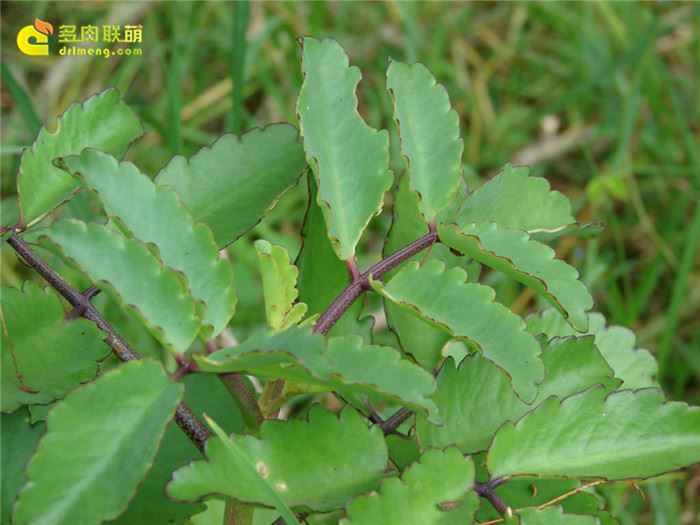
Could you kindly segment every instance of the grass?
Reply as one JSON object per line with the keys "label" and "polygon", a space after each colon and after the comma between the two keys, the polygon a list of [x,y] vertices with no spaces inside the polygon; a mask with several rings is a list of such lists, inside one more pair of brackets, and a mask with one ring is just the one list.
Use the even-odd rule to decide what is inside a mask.
{"label": "grass", "polygon": [[[391,102],[383,84],[387,57],[423,61],[446,87],[460,116],[465,143],[465,172],[472,188],[496,172],[506,162],[527,163],[573,200],[579,217],[603,219],[608,228],[599,238],[565,248],[596,295],[597,306],[615,323],[631,327],[660,360],[662,384],[670,397],[700,404],[700,162],[699,155],[700,5],[692,3],[643,4],[629,3],[338,3],[134,3],[86,1],[78,6],[38,1],[2,3],[2,147],[0,151],[4,221],[13,214],[14,180],[22,148],[31,144],[41,122],[47,124],[71,102],[112,85],[116,86],[145,122],[148,134],[130,150],[129,158],[153,175],[175,154],[189,155],[221,134],[281,120],[295,121],[294,104],[301,81],[297,38],[301,35],[333,36],[343,44],[364,75],[359,92],[362,113],[369,123],[396,132],[391,121]],[[144,56],[106,59],[65,57],[35,58],[21,55],[13,44],[16,31],[37,17],[59,24],[143,24]],[[237,320],[243,333],[261,320],[259,290],[249,284],[257,269],[251,242],[258,234],[295,252],[300,242],[294,235],[304,210],[304,188],[288,192],[272,215],[232,249],[241,298]],[[699,469],[656,483],[646,483],[639,492],[630,484],[619,484],[606,492],[613,506],[621,508],[625,523],[679,523],[693,520]],[[385,215],[373,222],[373,232],[364,241],[363,266],[376,259],[389,219]],[[24,273],[13,258],[3,258],[3,282],[16,284]],[[503,290],[499,296],[528,305],[517,289]]]}

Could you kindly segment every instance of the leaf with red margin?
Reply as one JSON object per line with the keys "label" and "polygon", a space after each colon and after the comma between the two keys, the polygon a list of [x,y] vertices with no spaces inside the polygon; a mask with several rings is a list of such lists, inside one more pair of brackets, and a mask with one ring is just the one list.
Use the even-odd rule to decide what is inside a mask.
{"label": "leaf with red margin", "polygon": [[305,168],[303,153],[296,128],[285,122],[251,130],[239,137],[228,134],[219,138],[210,146],[204,147],[188,159],[181,156],[174,156],[155,178],[156,184],[173,188],[196,222],[203,222],[211,228],[218,246],[223,247],[229,245],[260,221],[267,211],[273,207],[281,195],[298,180]]}
{"label": "leaf with red margin", "polygon": [[343,49],[335,40],[307,37],[303,39],[302,67],[304,78],[296,108],[300,120],[305,152],[318,184],[318,201],[325,219],[328,235],[339,258],[347,261],[354,257],[357,243],[372,217],[381,211],[384,194],[390,187],[394,178],[388,169],[389,155],[389,138],[386,130],[375,130],[366,124],[357,111],[358,101],[355,91],[362,75],[357,68],[349,66],[349,60]]}
{"label": "leaf with red margin", "polygon": [[463,226],[447,225],[438,227],[439,239],[452,248],[530,287],[556,308],[577,331],[584,332],[588,329],[588,312],[593,306],[593,299],[583,283],[579,279],[576,269],[555,257],[555,252],[549,247],[529,238],[527,233],[517,230],[502,229],[494,223],[483,223]]}
{"label": "leaf with red margin", "polygon": [[679,468],[700,460],[700,407],[690,407],[685,403],[665,401],[662,391],[651,389],[618,391],[607,396],[603,387],[594,387],[585,392],[573,395],[563,400],[551,397],[516,423],[506,423],[496,434],[487,457],[487,467],[493,477],[524,475],[617,479],[646,478]]}
{"label": "leaf with red margin", "polygon": [[423,64],[417,63],[410,65],[392,60],[387,70],[387,88],[394,99],[394,118],[399,128],[402,152],[407,161],[412,190],[419,196],[422,214],[427,223],[433,221],[439,212],[446,208],[457,195],[461,179],[461,161],[463,142],[460,136],[458,114],[451,108],[448,95],[444,87],[436,82],[435,78]]}
{"label": "leaf with red margin", "polygon": [[525,331],[525,322],[504,306],[494,301],[495,293],[491,288],[466,281],[466,272],[460,268],[445,269],[445,265],[439,261],[429,261],[421,267],[415,262],[405,266],[386,285],[374,280],[373,287],[388,299],[442,328],[457,338],[464,339],[476,346],[486,358],[498,365],[509,374],[513,388],[526,403],[534,401],[537,391],[537,384],[544,376],[544,368],[540,358],[540,347],[535,338]]}
{"label": "leaf with red margin", "polygon": [[54,158],[80,153],[85,147],[93,147],[120,157],[125,152],[129,144],[143,133],[142,125],[134,112],[120,100],[118,92],[113,89],[109,89],[78,104],[71,105],[59,119],[56,130],[51,134],[45,127],[41,130],[31,149],[23,151],[17,183],[17,189],[20,212],[20,222],[29,226],[57,206],[70,199],[79,188],[79,182],[69,174],[53,165]]}
{"label": "leaf with red margin", "polygon": [[236,297],[233,287],[233,271],[228,261],[219,258],[217,246],[210,229],[202,223],[196,223],[170,187],[156,185],[131,162],[120,162],[111,156],[93,149],[86,149],[80,155],[63,158],[57,163],[81,179],[87,187],[99,197],[109,217],[141,241],[155,246],[159,257],[164,264],[184,275],[193,297],[200,302],[200,314],[202,318],[202,336],[207,338],[216,336],[226,327],[234,312]]}
{"label": "leaf with red margin", "polygon": [[180,352],[185,351],[194,340],[199,330],[200,323],[195,302],[186,285],[178,274],[164,265],[140,241],[126,237],[100,224],[65,219],[56,221],[43,235],[59,246],[65,255],[85,271],[97,285],[103,283],[112,287],[125,305],[132,306],[141,316],[156,338],[168,348]]}

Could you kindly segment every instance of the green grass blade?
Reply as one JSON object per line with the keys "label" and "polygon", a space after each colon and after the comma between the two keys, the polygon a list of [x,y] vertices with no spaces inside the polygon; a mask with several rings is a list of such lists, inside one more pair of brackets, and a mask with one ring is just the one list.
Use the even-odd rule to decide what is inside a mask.
{"label": "green grass blade", "polygon": [[233,106],[230,115],[230,128],[234,134],[240,134],[243,114],[243,93],[245,85],[245,68],[247,48],[246,33],[249,17],[249,4],[247,0],[234,2],[233,9],[233,27],[232,50],[231,77],[233,86],[232,95]]}
{"label": "green grass blade", "polygon": [[42,125],[36,110],[24,88],[18,83],[11,71],[3,61],[0,65],[2,82],[10,94],[22,114],[25,123],[33,138],[37,136]]}
{"label": "green grass blade", "polygon": [[205,419],[216,435],[222,442],[226,448],[239,464],[254,474],[253,478],[257,480],[261,490],[267,493],[270,498],[274,503],[276,509],[288,525],[300,525],[294,513],[281,496],[268,483],[259,473],[253,464],[251,464],[247,457],[219,425],[205,414]]}

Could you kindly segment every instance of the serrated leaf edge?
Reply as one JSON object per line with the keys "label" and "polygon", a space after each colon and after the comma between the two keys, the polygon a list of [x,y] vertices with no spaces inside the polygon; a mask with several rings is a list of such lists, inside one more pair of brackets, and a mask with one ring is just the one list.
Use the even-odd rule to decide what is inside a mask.
{"label": "serrated leaf edge", "polygon": [[[546,403],[557,404],[560,408],[574,397],[585,395],[594,390],[604,390],[603,385],[594,385],[584,390],[562,398],[552,395],[546,398],[514,422],[506,421],[496,430],[489,446],[484,465],[487,472],[491,472],[488,466],[488,460],[491,455],[493,443],[499,432],[506,426],[510,426],[517,430],[522,427],[524,419],[534,412],[542,408]],[[542,479],[582,479],[612,481],[627,481],[648,479],[679,471],[685,467],[680,467],[651,475],[647,477],[609,478],[601,476],[572,476],[556,474],[541,475],[528,473],[520,473],[506,476],[510,479],[521,477],[530,477]],[[660,395],[662,401],[659,406],[673,405],[685,407],[690,410],[700,411],[700,407],[691,405],[684,401],[674,401],[666,399],[661,388],[647,387],[633,390],[618,390],[605,394],[602,400],[604,406],[611,396],[632,395],[641,392],[655,392]]]}
{"label": "serrated leaf edge", "polygon": [[[227,494],[216,492],[209,492],[194,500],[181,500],[174,497],[169,493],[168,487],[175,479],[176,474],[180,469],[190,468],[197,462],[205,462],[211,464],[212,462],[206,454],[206,448],[204,458],[192,460],[175,470],[171,475],[170,480],[166,483],[165,490],[165,496],[174,501],[201,502],[207,498],[213,496],[218,496],[236,501],[243,504],[247,504],[269,508],[268,506],[263,505],[256,501],[251,501],[235,498]],[[360,417],[359,413],[348,405],[337,414],[333,414],[326,410],[319,404],[314,404],[304,418],[282,420],[276,419],[268,419],[263,421],[262,426],[273,424],[274,425],[289,425],[293,423],[299,424],[300,423],[311,425],[311,416],[313,412],[320,409],[332,415],[338,422],[343,423],[345,420],[345,413],[355,412]],[[380,434],[386,450],[386,443],[383,438],[383,434],[377,425],[365,426],[365,427],[370,435],[375,434]],[[264,440],[262,437],[251,436],[250,434],[238,434],[234,433],[233,435],[244,437],[251,437],[260,442]],[[262,436],[262,427],[259,435]]]}
{"label": "serrated leaf edge", "polygon": [[[423,196],[413,184],[413,180],[410,176],[411,172],[411,162],[409,157],[404,151],[400,120],[397,115],[397,103],[395,93],[388,85],[388,77],[389,69],[387,68],[385,75],[385,83],[392,99],[393,113],[393,119],[399,131],[398,135],[399,139],[401,155],[405,160],[408,166],[409,184],[411,191],[415,193],[418,197],[419,205],[419,211],[427,223],[435,219],[435,217],[428,218],[423,210]],[[457,124],[457,135],[451,140],[457,140],[461,146],[459,155],[460,163],[464,152],[464,143],[459,132],[459,116],[450,103],[449,95],[444,85],[438,82],[430,69],[422,62],[418,61],[410,63],[405,63],[400,61],[396,61],[397,63],[404,64],[410,69],[417,67],[422,67],[429,73],[432,80],[432,84],[430,88],[437,86],[445,95],[448,109],[443,115],[453,114]],[[463,169],[459,166],[460,177],[455,185],[448,193],[447,203],[443,208],[436,211],[436,215],[446,207],[457,195],[463,176]],[[388,61],[390,66],[395,61],[389,56]]]}
{"label": "serrated leaf edge", "polygon": [[18,202],[18,223],[22,225],[27,229],[40,222],[49,214],[54,210],[72,199],[80,189],[79,185],[69,197],[59,202],[55,207],[40,215],[27,224],[24,224],[22,213],[22,207],[19,200],[21,195],[20,188],[20,182],[23,171],[23,163],[25,152],[28,151],[34,154],[36,153],[36,146],[41,138],[45,136],[56,136],[60,130],[61,119],[70,111],[76,107],[80,107],[84,110],[86,105],[109,92],[115,92],[117,96],[118,102],[123,103],[126,108],[131,111],[135,118],[139,123],[141,129],[139,134],[129,141],[125,149],[128,151],[128,148],[145,134],[145,130],[141,121],[133,109],[124,102],[117,88],[112,87],[92,95],[80,102],[71,103],[57,118],[57,123],[56,128],[52,133],[44,126],[40,129],[39,133],[30,148],[24,148],[21,155],[16,184],[16,190]]}
{"label": "serrated leaf edge", "polygon": [[[302,54],[305,39],[312,39],[322,43],[324,41],[333,41],[343,50],[345,65],[348,69],[357,71],[359,75],[352,90],[354,105],[353,111],[366,127],[375,134],[385,135],[387,155],[386,173],[389,174],[386,186],[383,190],[376,211],[369,216],[362,226],[357,240],[354,246],[348,248],[347,251],[351,252],[349,257],[345,259],[341,256],[342,248],[339,238],[331,234],[334,214],[330,203],[321,198],[321,183],[319,171],[319,163],[317,158],[306,154],[306,149],[304,149],[308,164],[313,166],[312,173],[316,180],[317,189],[316,200],[321,210],[327,225],[327,234],[337,256],[342,260],[348,260],[353,257],[358,243],[363,233],[373,218],[381,213],[384,203],[384,194],[393,186],[393,173],[389,168],[389,136],[387,130],[374,128],[368,124],[359,112],[359,100],[357,96],[357,90],[362,79],[362,72],[357,66],[351,65],[347,54],[336,39],[329,37],[325,37],[321,39],[309,36],[305,36],[299,39],[302,49]],[[295,111],[300,124],[300,136],[304,136],[302,120],[298,110],[298,97],[295,106]],[[302,74],[303,80],[300,94],[306,83],[306,73],[302,66]]]}
{"label": "serrated leaf edge", "polygon": [[[255,127],[248,130],[240,136],[232,133],[225,133],[220,136],[210,144],[204,146],[189,157],[178,155],[173,156],[158,172],[154,178],[154,183],[158,186],[166,186],[177,193],[173,187],[166,183],[159,182],[158,177],[173,163],[181,160],[191,166],[193,159],[210,152],[222,142],[232,140],[241,146],[255,136],[263,134],[275,126],[283,126],[288,127],[294,130],[298,141],[300,138],[300,131],[290,123],[281,121],[270,123],[262,127]],[[238,236],[230,241],[220,246],[217,244],[219,250],[224,249],[233,243],[258,225],[264,218],[266,214],[274,208],[282,197],[292,188],[297,184],[299,180],[306,170],[305,166],[297,177],[295,182],[285,189],[273,200],[259,219],[247,229]]]}
{"label": "serrated leaf edge", "polygon": [[[105,518],[104,521],[110,521],[116,519],[125,513],[136,496],[138,492],[138,488],[147,476],[156,460],[166,433],[167,422],[156,445],[154,457],[148,463],[142,475],[138,480],[134,487],[133,493],[129,496],[128,500],[121,511],[115,515]],[[46,430],[43,436],[39,440],[30,460],[25,467],[24,471],[25,475],[25,483],[17,494],[13,503],[12,516],[14,516],[15,509],[14,505],[18,500],[20,495],[26,488],[30,482],[27,474],[30,464],[36,456],[42,441],[46,438],[50,431],[50,424],[51,416],[54,411],[53,407],[49,412],[45,422],[46,424]],[[77,391],[89,388],[93,386],[94,380],[80,385],[71,391],[67,395]],[[123,373],[123,366],[111,370],[99,378],[119,373]],[[150,358],[134,361],[140,365],[143,363],[158,363]],[[182,399],[184,392],[184,388],[180,388],[180,393],[178,403]]]}
{"label": "serrated leaf edge", "polygon": [[[385,391],[382,387],[374,383],[366,382],[352,382],[339,373],[333,370],[331,364],[326,355],[327,349],[326,341],[324,339],[324,352],[321,356],[328,364],[331,371],[327,379],[316,376],[308,367],[302,364],[296,355],[283,349],[273,350],[258,350],[254,349],[239,355],[228,355],[229,359],[234,361],[240,357],[252,355],[264,355],[269,356],[274,354],[288,356],[292,362],[287,366],[296,366],[303,370],[309,377],[303,381],[306,383],[326,388],[330,391],[339,391],[331,383],[335,378],[345,386],[352,388],[353,386],[370,388],[375,391],[377,395],[385,399],[391,399],[402,405],[411,407],[415,410],[425,413],[426,416],[430,416],[432,407],[434,410],[433,415],[437,413],[437,407],[429,396],[421,396],[428,406],[432,404],[431,408],[417,404],[416,402],[407,400],[397,394]],[[225,363],[212,359],[208,356],[200,355],[195,355],[194,359],[200,366],[208,365],[214,368],[225,368]],[[396,362],[402,361],[401,353],[395,348],[378,345],[366,345],[362,342],[362,346],[378,346],[391,349],[396,357]],[[200,372],[209,373],[226,373],[224,372],[215,372],[205,369]],[[423,370],[419,365],[408,361],[412,365]],[[250,370],[260,370],[251,368]],[[434,388],[430,395],[434,393]],[[218,352],[227,350],[223,349]]]}
{"label": "serrated leaf edge", "polygon": [[[588,291],[580,280],[580,275],[577,269],[564,261],[556,257],[556,252],[549,246],[534,239],[532,239],[527,231],[510,228],[500,228],[497,223],[490,221],[481,224],[490,224],[494,226],[497,231],[504,231],[517,232],[523,235],[522,239],[525,243],[532,242],[537,244],[543,247],[543,252],[547,250],[547,258],[549,262],[557,262],[561,263],[573,271],[569,272],[574,278],[574,282],[580,283],[582,288],[588,293],[589,299],[587,307],[581,307],[586,318],[586,327],[582,329],[572,325],[571,314],[550,290],[546,282],[538,276],[518,268],[511,258],[505,256],[484,248],[484,247],[478,235],[465,232],[464,230],[472,225],[476,226],[479,224],[473,223],[466,224],[463,228],[456,224],[444,225],[439,226],[439,230],[452,229],[458,235],[473,239],[478,245],[481,251],[503,261],[511,267],[513,273],[532,279],[540,284],[542,288],[542,294],[548,298],[548,302],[553,305],[556,309],[577,332],[583,333],[588,330],[588,313],[593,307],[592,297]],[[440,236],[440,240],[452,248],[450,244],[444,241]]]}
{"label": "serrated leaf edge", "polygon": [[[509,380],[510,387],[512,388],[513,378],[511,374],[501,367],[486,355],[482,347],[474,340],[466,336],[459,336],[454,334],[453,330],[443,323],[426,316],[421,313],[420,309],[411,304],[398,300],[386,291],[386,287],[382,281],[375,280],[370,277],[370,283],[374,290],[398,305],[411,310],[421,318],[433,325],[446,331],[455,340],[461,340],[466,341],[478,349],[480,355],[485,359],[505,372]],[[520,332],[527,333],[525,321],[519,316],[496,300],[496,294],[494,288],[477,283],[468,282],[466,271],[459,267],[455,267],[447,269],[442,261],[434,260],[434,262],[442,266],[442,273],[445,274],[451,273],[462,274],[461,284],[473,285],[487,290],[489,298],[487,302],[498,306],[503,309],[508,313],[520,319]],[[534,399],[528,403],[514,388],[517,397],[527,405],[531,405]],[[541,362],[542,347],[538,344],[539,351],[535,356]],[[544,368],[542,365],[542,373],[540,382],[543,381],[545,376]],[[420,268],[421,266],[418,262],[410,263]],[[539,382],[535,382],[536,387]]]}
{"label": "serrated leaf edge", "polygon": [[[226,277],[229,284],[223,293],[233,295],[229,319],[233,316],[237,303],[237,295],[233,285],[233,269],[229,263],[223,259],[218,258],[218,247],[211,229],[206,223],[196,222],[182,202],[176,191],[170,186],[157,184],[140,170],[134,163],[127,161],[121,161],[111,155],[105,154],[117,171],[122,165],[134,171],[141,178],[153,184],[155,199],[160,195],[172,195],[180,212],[189,218],[191,226],[189,231],[192,237],[196,237],[197,231],[201,231],[214,248],[211,269],[220,272],[219,268],[225,268]],[[128,233],[128,237],[139,241],[146,246],[154,247],[149,251],[159,263],[179,276],[194,302],[198,305],[197,314],[202,323],[200,323],[200,332],[204,338],[212,334],[214,326],[204,322],[208,305],[204,299],[194,296],[188,277],[182,270],[172,267],[164,261],[160,254],[160,249],[156,243],[141,240],[120,216],[108,214],[110,218]],[[64,157],[59,157],[54,161],[54,165],[80,179],[86,189],[97,196],[103,203],[102,194],[91,186],[80,171],[73,173],[64,162]],[[81,152],[80,157],[84,151],[100,151],[94,148],[84,148]]]}
{"label": "serrated leaf edge", "polygon": [[[120,291],[110,281],[103,279],[94,280],[95,285],[101,283],[109,287],[123,305],[132,310],[145,325],[157,331],[162,337],[162,344],[173,352],[177,351],[166,335],[164,328],[150,321],[137,305],[126,302]],[[183,288],[183,284],[182,280],[184,276],[164,265],[158,256],[157,258],[144,242],[139,239],[120,236],[120,241],[124,243],[131,240],[141,245],[156,262],[160,268],[159,273],[161,275],[166,272],[172,273],[180,287],[181,295],[189,299],[193,306],[191,319],[194,319],[199,325],[199,319],[196,309],[196,300],[191,295],[188,288]],[[85,275],[90,275],[76,260],[66,254],[61,245],[54,241],[47,235],[40,235],[39,240],[45,240],[58,247],[62,256],[68,260]],[[71,219],[59,219],[63,221],[69,221],[83,225],[89,224],[82,221]],[[101,223],[91,223],[103,227]]]}

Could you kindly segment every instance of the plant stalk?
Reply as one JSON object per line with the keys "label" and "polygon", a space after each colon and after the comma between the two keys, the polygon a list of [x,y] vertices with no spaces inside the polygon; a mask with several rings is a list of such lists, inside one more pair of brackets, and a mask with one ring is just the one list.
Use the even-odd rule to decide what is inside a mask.
{"label": "plant stalk", "polygon": [[[73,306],[73,315],[83,317],[92,321],[103,331],[107,333],[105,341],[122,361],[130,361],[139,359],[140,357],[92,304],[89,299],[95,294],[90,287],[84,294],[75,289],[68,283],[21,239],[13,232],[7,238],[7,243],[57,291]],[[176,407],[175,420],[178,425],[201,452],[204,452],[205,444],[207,440],[211,435],[208,429],[186,405],[181,403]]]}
{"label": "plant stalk", "polygon": [[[20,238],[12,232],[6,239],[9,245],[57,291],[74,307],[71,315],[84,317],[92,321],[108,335],[105,341],[123,362],[141,358],[106,320],[90,302],[90,297],[94,296],[94,290],[90,289],[83,294],[71,286]],[[314,327],[316,333],[325,334],[331,329],[351,304],[363,293],[371,288],[370,279],[378,279],[395,267],[436,242],[438,234],[432,227],[430,232],[374,265],[354,279],[321,316]],[[259,428],[263,418],[256,400],[241,377],[236,374],[223,374],[221,378],[241,409],[246,425],[252,429]],[[182,404],[177,407],[175,421],[202,453],[211,433],[189,408]],[[406,409],[401,409],[381,425],[385,433],[391,433],[412,414]]]}
{"label": "plant stalk", "polygon": [[505,483],[508,479],[504,478],[495,478],[485,483],[476,483],[474,486],[474,491],[482,497],[486,498],[500,515],[506,517],[512,517],[512,508],[494,491],[497,487]]}
{"label": "plant stalk", "polygon": [[218,375],[220,380],[231,394],[240,410],[246,430],[250,433],[257,436],[261,425],[264,420],[260,407],[254,395],[240,374],[236,373],[223,373]]}
{"label": "plant stalk", "polygon": [[386,273],[419,252],[435,243],[437,239],[437,233],[433,228],[429,233],[404,247],[393,254],[383,259],[355,278],[319,318],[314,327],[314,333],[326,334],[331,329],[344,313],[360,295],[371,288],[370,279],[375,280],[380,278]]}

